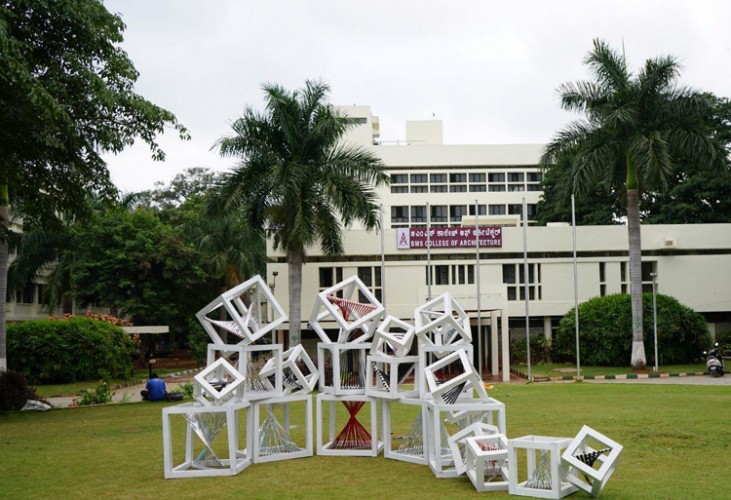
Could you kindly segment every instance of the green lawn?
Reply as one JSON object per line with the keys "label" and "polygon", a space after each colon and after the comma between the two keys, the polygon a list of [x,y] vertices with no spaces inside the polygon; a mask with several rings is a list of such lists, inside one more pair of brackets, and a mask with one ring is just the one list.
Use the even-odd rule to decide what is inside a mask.
{"label": "green lawn", "polygon": [[[427,467],[379,458],[318,457],[253,465],[234,477],[164,480],[161,429],[161,404],[135,403],[31,413],[0,414],[0,498],[199,498],[203,497],[272,498],[416,498],[480,497],[467,478],[435,479]],[[731,444],[731,387],[718,386],[565,383],[561,384],[498,384],[491,395],[507,404],[508,438],[529,434],[571,437],[586,423],[624,446],[619,468],[600,496],[605,499],[646,499],[729,498],[725,486],[719,486],[728,475]],[[405,435],[413,420],[413,407],[394,404],[394,436]],[[506,498],[508,493],[486,493],[491,498]],[[182,425],[175,426],[175,438],[182,439]],[[590,498],[581,492],[571,498]]]}
{"label": "green lawn", "polygon": [[[563,364],[557,363],[553,364],[549,363],[539,363],[531,365],[531,375],[534,377],[555,377],[574,376],[576,373],[576,364],[564,363]],[[616,367],[584,366],[580,366],[582,376],[618,375],[631,374],[636,373],[629,367]],[[658,366],[658,373],[693,373],[706,371],[706,366],[703,362],[696,364]],[[511,367],[525,374],[529,372],[526,364],[516,364]],[[648,368],[640,373],[653,373],[653,367],[648,365]]]}

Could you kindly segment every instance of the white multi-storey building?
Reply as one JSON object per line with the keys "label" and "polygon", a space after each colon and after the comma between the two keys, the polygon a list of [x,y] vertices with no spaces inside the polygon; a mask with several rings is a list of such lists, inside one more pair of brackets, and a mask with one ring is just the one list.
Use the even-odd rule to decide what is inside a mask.
{"label": "white multi-storey building", "polygon": [[[318,248],[309,249],[303,272],[303,342],[310,350],[317,339],[305,323],[318,292],[352,275],[357,275],[385,305],[387,313],[412,321],[414,307],[448,290],[471,316],[479,366],[495,375],[509,376],[509,337],[525,337],[527,289],[530,333],[550,338],[561,317],[574,306],[573,241],[572,228],[564,224],[527,228],[525,241],[520,223],[523,206],[527,206],[528,223],[534,218],[536,205],[541,195],[541,174],[537,164],[543,145],[443,145],[440,121],[406,122],[406,143],[379,144],[379,123],[366,106],[344,107],[359,124],[346,138],[349,142],[372,149],[386,164],[393,183],[379,192],[383,205],[383,234],[352,227],[345,235],[345,254],[334,257],[324,256]],[[680,302],[705,315],[712,332],[731,329],[731,225],[722,224],[694,225],[642,225],[643,267],[643,288],[650,291],[654,272],[658,292],[676,297]],[[626,225],[577,227],[578,301],[583,301],[591,297],[629,291],[628,244]],[[268,245],[268,276],[271,284],[275,272],[280,285],[274,291],[279,302],[287,309],[287,268],[284,255]],[[479,252],[461,242],[473,226],[500,226],[497,241],[480,243]],[[429,252],[421,235],[428,225],[434,230]],[[525,282],[524,245],[527,249],[527,288]],[[404,236],[417,240],[413,245],[404,244]]]}

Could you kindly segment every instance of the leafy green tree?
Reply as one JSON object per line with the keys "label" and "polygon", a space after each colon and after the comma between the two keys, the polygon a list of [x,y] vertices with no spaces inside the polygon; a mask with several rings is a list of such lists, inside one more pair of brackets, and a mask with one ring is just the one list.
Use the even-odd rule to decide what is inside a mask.
{"label": "leafy green tree", "polygon": [[99,303],[113,308],[118,316],[127,316],[136,324],[170,324],[180,322],[180,317],[191,312],[180,309],[184,296],[191,294],[204,281],[204,274],[198,266],[197,255],[172,227],[162,222],[151,210],[139,209],[132,212],[118,209],[98,215],[88,224],[74,226],[75,240],[83,243],[74,249],[75,260],[73,265],[72,276],[76,299],[81,304]]}
{"label": "leafy green tree", "polygon": [[567,157],[572,162],[571,185],[578,194],[583,194],[600,181],[614,186],[617,178],[624,178],[626,198],[629,245],[630,278],[632,301],[632,343],[631,365],[637,369],[645,368],[646,360],[642,332],[641,248],[640,233],[640,194],[642,190],[662,190],[673,171],[673,158],[681,156],[695,162],[721,166],[725,152],[713,135],[712,127],[702,117],[708,114],[709,101],[693,89],[675,86],[680,67],[672,57],[659,57],[647,60],[636,76],[628,72],[624,56],[613,50],[603,41],[595,40],[594,47],[584,60],[594,76],[594,81],[565,83],[559,89],[562,108],[586,114],[586,118],[572,123],[564,129],[547,145],[540,163],[546,169]]}
{"label": "leafy green tree", "polygon": [[[169,124],[185,139],[188,134],[171,113],[146,100],[132,90],[138,74],[127,55],[120,47],[124,25],[119,17],[108,12],[99,0],[0,0],[0,110],[0,206],[0,296],[5,296],[7,286],[9,207],[12,203],[14,213],[22,213],[27,223],[39,222],[46,228],[59,223],[58,213],[79,217],[86,207],[85,200],[92,191],[103,197],[112,197],[116,193],[101,155],[103,151],[118,152],[139,138],[149,144],[154,158],[163,160],[164,154],[154,139]],[[5,301],[0,301],[0,371],[6,367]]]}
{"label": "leafy green tree", "polygon": [[288,265],[289,325],[289,346],[300,344],[302,267],[308,247],[319,243],[326,254],[337,254],[343,251],[342,233],[344,228],[359,220],[369,229],[378,226],[378,202],[374,187],[389,182],[382,163],[375,155],[363,149],[343,145],[340,139],[353,122],[324,101],[330,88],[324,83],[307,81],[303,89],[291,92],[272,84],[264,85],[266,109],[262,114],[249,107],[233,125],[234,135],[220,139],[218,145],[223,156],[234,156],[241,159],[241,164],[225,177],[220,196],[227,207],[242,210],[253,227],[260,229],[272,238],[275,249],[284,249]]}

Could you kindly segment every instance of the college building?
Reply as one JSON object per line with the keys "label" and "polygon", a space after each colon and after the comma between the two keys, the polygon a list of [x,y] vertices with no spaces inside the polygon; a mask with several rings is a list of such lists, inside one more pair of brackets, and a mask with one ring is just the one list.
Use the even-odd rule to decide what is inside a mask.
{"label": "college building", "polygon": [[[318,293],[355,274],[385,306],[386,313],[412,323],[416,306],[449,291],[470,317],[477,365],[485,372],[508,380],[510,365],[509,346],[511,338],[526,338],[526,315],[531,336],[551,338],[561,317],[574,306],[573,228],[566,223],[532,226],[541,192],[541,174],[538,163],[544,145],[443,145],[440,120],[406,122],[406,142],[380,144],[379,122],[367,106],[342,107],[358,123],[345,140],[373,151],[386,164],[392,184],[379,190],[383,222],[382,231],[366,231],[357,226],[345,231],[343,256],[324,256],[319,248],[309,248],[303,269],[302,298],[302,343],[312,353],[319,338],[306,324]],[[671,296],[705,316],[711,332],[731,330],[731,224],[702,224],[694,225],[642,225],[643,289],[651,291],[654,279],[657,292]],[[594,297],[629,291],[628,242],[626,225],[576,227],[578,302]],[[286,258],[282,251],[274,251],[269,241],[267,278],[279,303],[288,311]],[[524,209],[529,227],[520,226]],[[279,331],[281,341],[287,332]]]}

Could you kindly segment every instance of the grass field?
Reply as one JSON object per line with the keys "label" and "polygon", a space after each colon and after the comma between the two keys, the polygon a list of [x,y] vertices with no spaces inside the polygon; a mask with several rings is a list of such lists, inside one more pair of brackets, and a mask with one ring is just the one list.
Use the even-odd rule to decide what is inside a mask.
{"label": "grass field", "polygon": [[[137,403],[51,411],[43,413],[0,413],[0,498],[190,498],[213,497],[280,498],[383,498],[508,497],[507,493],[477,493],[465,476],[455,479],[436,479],[427,467],[379,458],[312,457],[303,459],[252,465],[235,477],[163,480],[161,404]],[[585,423],[625,446],[618,469],[600,496],[605,499],[648,499],[729,498],[723,481],[728,477],[731,445],[731,391],[726,386],[561,383],[557,384],[501,384],[490,394],[507,405],[508,438],[529,434],[572,437]],[[405,435],[414,420],[412,406],[394,404],[393,436]],[[182,426],[175,428],[176,438],[182,439]],[[579,491],[571,498],[590,498]]]}
{"label": "grass field", "polygon": [[[76,396],[84,389],[94,389],[99,383],[98,379],[91,381],[82,381],[60,384],[50,384],[34,386],[38,395],[43,398],[57,397],[62,396]],[[114,379],[109,382],[111,386],[123,384],[140,383],[145,382],[148,377],[148,369],[141,370],[139,369],[134,371],[133,377],[126,379]],[[155,371],[161,377],[168,374],[183,371],[180,369],[160,369]]]}

